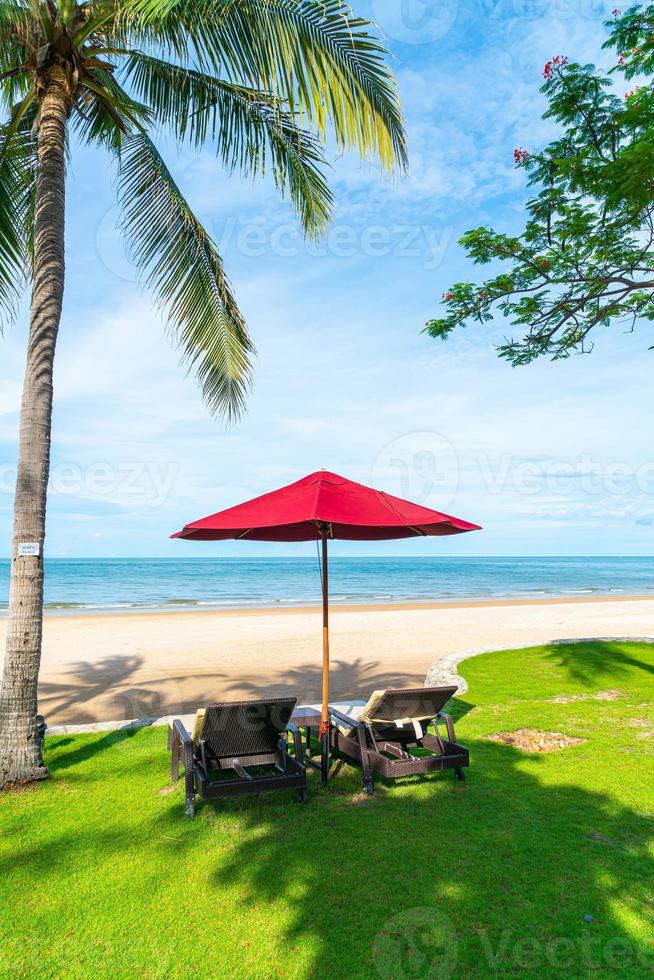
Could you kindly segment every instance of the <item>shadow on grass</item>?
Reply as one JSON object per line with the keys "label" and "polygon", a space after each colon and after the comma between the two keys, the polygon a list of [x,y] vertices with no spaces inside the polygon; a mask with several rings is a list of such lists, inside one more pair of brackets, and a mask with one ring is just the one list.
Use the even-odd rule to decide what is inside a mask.
{"label": "shadow on grass", "polygon": [[123,728],[108,732],[100,737],[90,740],[85,744],[79,746],[79,739],[60,738],[54,735],[49,747],[59,750],[72,742],[75,747],[64,753],[58,752],[52,771],[64,770],[94,758],[99,754],[121,743],[134,737],[139,730],[138,728]]}
{"label": "shadow on grass", "polygon": [[[589,686],[611,680],[617,682],[635,673],[637,681],[646,679],[647,675],[654,675],[654,664],[642,660],[625,650],[625,644],[607,642],[597,643],[571,643],[553,644],[545,648],[544,658],[564,670],[570,679]],[[641,671],[643,675],[642,679],[637,676]]]}
{"label": "shadow on grass", "polygon": [[[616,758],[607,732],[598,723],[591,737],[604,754],[572,748],[559,757],[535,756],[464,733],[475,725],[472,716],[457,736],[471,749],[471,768],[464,784],[456,783],[450,773],[378,785],[374,799],[362,796],[360,772],[347,767],[323,790],[315,773],[310,774],[310,804],[302,807],[289,792],[200,807],[196,821],[185,821],[182,786],[153,806],[168,774],[164,734],[147,733],[148,748],[133,761],[135,782],[142,775],[128,833],[133,847],[144,841],[156,847],[155,895],[175,910],[190,903],[181,941],[198,951],[195,966],[221,976],[222,955],[239,964],[238,976],[385,978],[412,980],[419,978],[511,976],[529,978],[608,976],[643,978],[654,970],[651,924],[654,822],[646,813],[645,777],[633,775],[640,757]],[[621,674],[650,681],[651,667],[620,645],[552,646],[542,653],[571,678],[582,670],[584,683],[601,685]],[[388,674],[374,673],[374,662],[357,661],[336,678],[337,697],[367,696],[372,688],[397,684]],[[23,858],[47,875],[48,856],[74,855],[79,841],[73,832],[44,854],[25,841]],[[157,943],[174,946],[176,920],[173,912],[153,929],[150,968],[157,970]],[[90,745],[55,755],[52,772],[90,758]],[[106,818],[116,852],[125,847],[119,801]],[[247,928],[256,922],[266,947],[261,960],[249,961]],[[613,794],[587,788],[606,783],[599,759],[615,769]],[[201,880],[189,896],[183,892],[187,868],[201,869]],[[456,699],[449,708],[456,720],[470,711],[474,704]],[[122,736],[116,731],[97,741],[106,749]],[[83,844],[92,857],[95,840],[82,828]],[[129,914],[141,919],[144,910],[135,905],[120,926],[129,929]],[[230,921],[220,918],[221,907],[239,910]],[[305,669],[289,674],[288,687],[294,687]],[[155,787],[151,768],[161,766],[161,780]]]}
{"label": "shadow on grass", "polygon": [[580,976],[611,971],[642,977],[654,964],[651,946],[624,931],[623,916],[644,920],[654,869],[650,844],[654,826],[650,819],[608,797],[569,785],[547,788],[534,773],[524,771],[524,755],[509,747],[477,744],[473,751],[473,768],[463,786],[444,775],[380,787],[373,801],[360,798],[358,773],[342,776],[323,794],[314,791],[310,806],[297,812],[298,833],[289,828],[289,819],[275,807],[241,809],[245,829],[242,844],[209,878],[214,889],[241,887],[244,902],[258,902],[261,908],[283,896],[291,914],[283,936],[288,950],[308,942],[316,952],[311,976],[377,976],[406,980],[421,977],[514,975],[527,977]]}

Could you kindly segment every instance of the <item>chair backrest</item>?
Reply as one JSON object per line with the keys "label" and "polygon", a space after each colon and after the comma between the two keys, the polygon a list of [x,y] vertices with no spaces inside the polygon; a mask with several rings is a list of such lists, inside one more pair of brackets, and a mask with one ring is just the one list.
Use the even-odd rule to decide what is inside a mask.
{"label": "chair backrest", "polygon": [[387,689],[373,692],[361,715],[361,720],[372,724],[417,721],[427,721],[433,719],[457,691],[457,687],[453,685],[433,688],[399,689]]}
{"label": "chair backrest", "polygon": [[274,753],[277,749],[280,738],[286,729],[296,703],[296,697],[216,703],[206,707],[200,735],[211,755],[216,759],[235,758]]}

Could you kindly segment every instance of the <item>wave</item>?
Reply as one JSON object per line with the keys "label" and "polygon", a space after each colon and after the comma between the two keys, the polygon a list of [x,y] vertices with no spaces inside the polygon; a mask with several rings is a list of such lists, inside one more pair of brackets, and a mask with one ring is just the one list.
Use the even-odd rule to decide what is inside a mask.
{"label": "wave", "polygon": [[[321,598],[319,569],[314,558],[244,559],[231,558],[59,560],[47,561],[45,611],[50,615],[155,611],[162,612],[262,608],[289,609],[300,606],[319,606]],[[473,559],[432,557],[356,558],[334,556],[331,570],[332,604],[338,608],[347,604],[418,603],[529,600],[536,601],[554,597],[586,598],[604,596],[654,595],[654,558],[590,558]],[[10,561],[0,559],[0,617],[7,614]]]}

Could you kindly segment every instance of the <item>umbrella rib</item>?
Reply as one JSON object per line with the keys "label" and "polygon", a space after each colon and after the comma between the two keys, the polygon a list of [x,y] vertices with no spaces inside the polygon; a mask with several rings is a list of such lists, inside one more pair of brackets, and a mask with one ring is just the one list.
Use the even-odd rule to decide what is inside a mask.
{"label": "umbrella rib", "polygon": [[425,532],[419,530],[409,524],[399,510],[394,505],[387,494],[383,490],[378,492],[386,504],[397,517],[399,517],[404,526],[411,530],[419,536],[426,536]]}

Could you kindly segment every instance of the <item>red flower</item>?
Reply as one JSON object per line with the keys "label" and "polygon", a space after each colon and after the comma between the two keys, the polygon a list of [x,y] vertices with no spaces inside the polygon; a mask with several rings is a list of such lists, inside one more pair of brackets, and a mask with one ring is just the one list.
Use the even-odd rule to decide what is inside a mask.
{"label": "red flower", "polygon": [[612,16],[615,18],[620,17],[621,13],[620,9],[616,8],[615,7],[612,11]]}
{"label": "red flower", "polygon": [[546,62],[543,72],[543,76],[547,82],[552,79],[554,68],[562,68],[568,65],[568,58],[565,56],[556,55],[551,61]]}
{"label": "red flower", "polygon": [[522,148],[516,148],[513,153],[516,166],[527,163],[529,156],[528,151]]}

